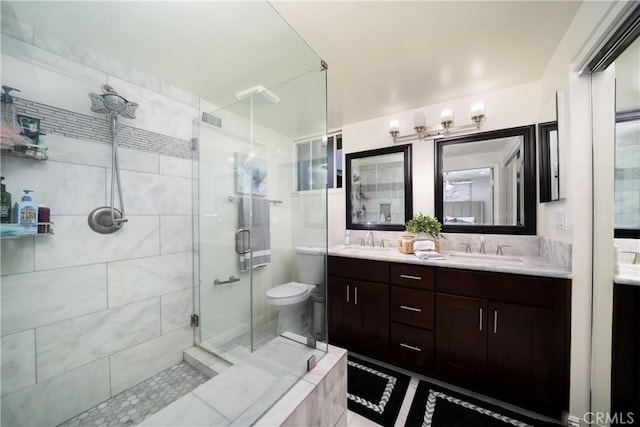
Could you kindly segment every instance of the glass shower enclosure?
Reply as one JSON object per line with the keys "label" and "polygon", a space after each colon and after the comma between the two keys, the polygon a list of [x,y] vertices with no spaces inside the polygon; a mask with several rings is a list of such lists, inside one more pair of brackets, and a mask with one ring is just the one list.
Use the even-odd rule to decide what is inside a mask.
{"label": "glass shower enclosure", "polygon": [[[327,188],[297,192],[297,140],[326,136],[326,67],[319,59],[312,68],[302,74],[268,88],[258,86],[237,92],[238,101],[224,108],[203,110],[197,126],[197,158],[194,162],[195,187],[194,192],[195,297],[199,323],[195,344],[231,364],[249,361],[257,355],[267,355],[272,366],[285,367],[291,378],[289,387],[308,370],[308,358],[320,359],[326,351],[326,306]],[[302,283],[297,261],[299,253],[310,254],[322,273],[317,283]],[[290,287],[300,289],[289,296],[268,291],[285,283]],[[326,159],[321,152],[317,164],[326,166]]]}

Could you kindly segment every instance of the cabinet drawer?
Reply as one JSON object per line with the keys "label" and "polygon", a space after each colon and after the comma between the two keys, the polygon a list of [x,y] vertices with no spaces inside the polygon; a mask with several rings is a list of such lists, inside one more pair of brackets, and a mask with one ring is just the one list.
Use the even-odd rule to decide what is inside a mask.
{"label": "cabinet drawer", "polygon": [[356,279],[360,280],[385,283],[389,283],[389,264],[385,262],[361,259],[349,258],[344,257],[328,256],[328,274],[331,275]]}
{"label": "cabinet drawer", "polygon": [[433,292],[405,288],[393,286],[391,288],[391,303],[390,308],[392,321],[414,326],[422,328],[433,329],[434,309],[434,296]]}
{"label": "cabinet drawer", "polygon": [[434,358],[434,335],[432,331],[399,324],[395,323],[391,323],[390,334],[390,353],[396,364],[402,368],[414,371],[421,372],[432,370]]}
{"label": "cabinet drawer", "polygon": [[429,290],[434,290],[434,272],[433,268],[423,266],[407,264],[391,264],[390,269],[391,283],[407,287]]}
{"label": "cabinet drawer", "polygon": [[544,277],[529,276],[505,273],[483,272],[467,270],[445,269],[438,269],[436,273],[436,291],[442,293],[495,300],[541,307],[550,307],[553,303],[554,295],[557,294],[561,296],[568,282],[564,279],[555,279]]}

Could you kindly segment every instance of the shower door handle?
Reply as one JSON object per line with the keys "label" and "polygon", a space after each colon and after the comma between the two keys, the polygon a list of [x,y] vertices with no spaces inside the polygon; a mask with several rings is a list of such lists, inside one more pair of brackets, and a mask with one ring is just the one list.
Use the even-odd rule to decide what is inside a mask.
{"label": "shower door handle", "polygon": [[[235,249],[236,253],[241,254],[241,255],[249,253],[251,251],[250,238],[250,230],[246,228],[241,228],[236,231],[235,236]],[[243,233],[246,233],[247,237],[248,247],[245,249],[241,249],[241,245],[242,237]]]}

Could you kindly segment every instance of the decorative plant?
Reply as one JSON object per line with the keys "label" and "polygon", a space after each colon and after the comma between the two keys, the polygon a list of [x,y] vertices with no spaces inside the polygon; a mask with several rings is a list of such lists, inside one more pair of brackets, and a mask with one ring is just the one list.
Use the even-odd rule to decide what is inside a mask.
{"label": "decorative plant", "polygon": [[441,233],[442,224],[434,217],[428,215],[424,215],[420,212],[410,220],[406,222],[405,226],[408,233],[415,236],[419,233],[425,233],[432,237],[436,242],[439,238],[444,237]]}

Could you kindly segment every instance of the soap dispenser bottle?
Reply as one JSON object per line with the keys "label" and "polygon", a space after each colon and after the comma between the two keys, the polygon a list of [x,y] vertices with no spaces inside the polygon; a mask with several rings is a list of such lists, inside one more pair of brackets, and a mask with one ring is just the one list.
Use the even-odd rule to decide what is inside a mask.
{"label": "soap dispenser bottle", "polygon": [[11,223],[11,194],[6,191],[6,185],[2,182],[5,178],[0,176],[0,223]]}
{"label": "soap dispenser bottle", "polygon": [[25,234],[37,234],[38,230],[37,226],[38,220],[38,207],[37,203],[33,201],[29,195],[29,193],[34,191],[25,189],[24,192],[25,193],[21,200],[14,205],[14,222],[23,226],[25,230]]}

